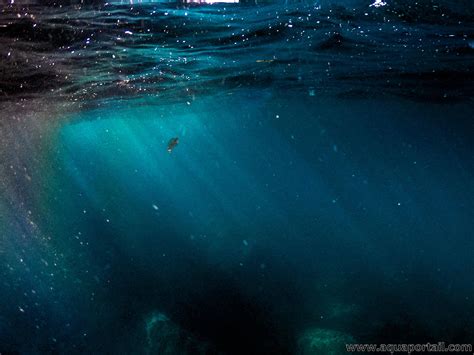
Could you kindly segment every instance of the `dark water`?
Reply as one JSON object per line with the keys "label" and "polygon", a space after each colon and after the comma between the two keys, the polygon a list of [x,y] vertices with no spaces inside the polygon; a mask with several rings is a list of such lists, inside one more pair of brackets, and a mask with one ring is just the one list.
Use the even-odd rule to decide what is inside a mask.
{"label": "dark water", "polygon": [[[154,4],[78,6],[2,5],[0,24],[0,353],[30,354],[345,354],[345,343],[473,343],[474,326],[474,160],[473,156],[474,120],[474,14],[472,2],[388,1],[384,7],[369,6],[372,2],[356,1],[243,6],[234,4],[184,7],[171,4]],[[169,153],[166,145],[176,136],[180,143]]]}

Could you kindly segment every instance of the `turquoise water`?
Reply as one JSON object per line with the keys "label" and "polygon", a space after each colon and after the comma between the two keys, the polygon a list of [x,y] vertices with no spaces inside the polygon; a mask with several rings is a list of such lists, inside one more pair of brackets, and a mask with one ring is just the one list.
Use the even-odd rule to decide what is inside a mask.
{"label": "turquoise water", "polygon": [[[0,241],[0,352],[28,354],[58,353],[189,354],[345,354],[345,343],[471,343],[474,326],[472,240],[474,200],[472,121],[472,24],[459,15],[441,25],[433,22],[439,12],[420,14],[419,23],[382,19],[402,12],[402,8],[374,9],[366,5],[358,10],[297,5],[289,14],[282,6],[176,8],[159,5],[130,8],[122,6],[83,10],[72,8],[35,11],[41,29],[32,40],[26,18],[14,23],[6,12],[2,36],[16,62],[2,62],[12,70],[2,78]],[[27,65],[44,61],[44,52],[54,65],[35,71]],[[253,33],[241,42],[233,32],[240,27]],[[169,140],[178,136],[179,144],[168,153]],[[126,18],[127,24],[107,27]],[[25,81],[23,92],[14,84]],[[276,29],[270,23],[283,21]]]}

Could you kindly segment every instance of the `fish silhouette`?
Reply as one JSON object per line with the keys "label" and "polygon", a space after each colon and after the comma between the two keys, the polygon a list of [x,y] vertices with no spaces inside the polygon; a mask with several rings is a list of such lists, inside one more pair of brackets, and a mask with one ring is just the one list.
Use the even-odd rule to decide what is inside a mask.
{"label": "fish silhouette", "polygon": [[179,138],[177,137],[173,138],[171,138],[168,143],[167,150],[170,154],[171,153],[173,149],[177,146],[179,142]]}

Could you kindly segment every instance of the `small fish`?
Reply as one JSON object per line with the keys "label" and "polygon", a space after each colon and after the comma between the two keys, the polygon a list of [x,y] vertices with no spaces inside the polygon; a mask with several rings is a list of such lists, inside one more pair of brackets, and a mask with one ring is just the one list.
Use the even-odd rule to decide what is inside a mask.
{"label": "small fish", "polygon": [[270,63],[274,62],[274,59],[260,59],[255,61],[258,63]]}
{"label": "small fish", "polygon": [[179,138],[177,137],[170,139],[169,143],[168,141],[167,151],[170,153],[171,153],[173,149],[177,146],[179,142]]}

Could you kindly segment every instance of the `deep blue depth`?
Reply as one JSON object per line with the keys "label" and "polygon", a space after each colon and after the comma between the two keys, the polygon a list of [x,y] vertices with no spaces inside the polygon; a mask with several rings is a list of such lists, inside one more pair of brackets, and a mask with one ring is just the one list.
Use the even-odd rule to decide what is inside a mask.
{"label": "deep blue depth", "polygon": [[[474,34],[471,12],[445,3],[419,2],[418,7],[388,0],[384,8],[369,7],[370,3],[332,4],[294,4],[245,7],[230,4],[188,8],[165,5],[74,7],[6,7],[0,14],[1,63],[0,150],[0,352],[28,354],[196,354],[345,354],[345,343],[471,343],[474,326],[473,234],[474,192],[472,69]],[[180,143],[168,153],[168,141],[177,136]]]}

